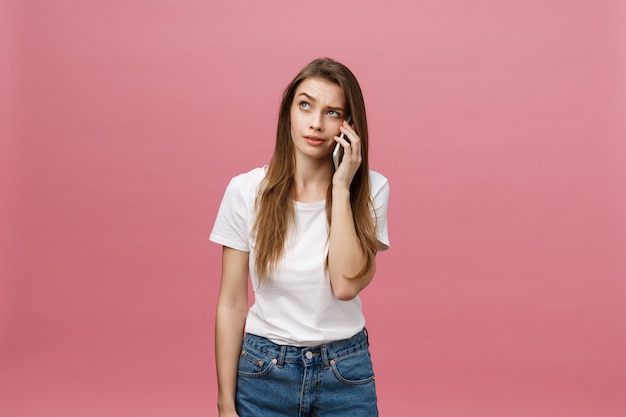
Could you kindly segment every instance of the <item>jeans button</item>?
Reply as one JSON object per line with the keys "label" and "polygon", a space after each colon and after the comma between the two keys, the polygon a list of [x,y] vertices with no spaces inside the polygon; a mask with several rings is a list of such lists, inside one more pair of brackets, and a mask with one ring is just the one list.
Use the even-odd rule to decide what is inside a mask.
{"label": "jeans button", "polygon": [[305,355],[307,359],[311,359],[313,357],[313,353],[311,351],[307,351]]}

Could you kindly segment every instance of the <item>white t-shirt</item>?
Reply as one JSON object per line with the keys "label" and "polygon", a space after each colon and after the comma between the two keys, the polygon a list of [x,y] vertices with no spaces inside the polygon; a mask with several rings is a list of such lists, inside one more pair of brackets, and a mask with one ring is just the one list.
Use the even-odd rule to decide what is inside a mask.
{"label": "white t-shirt", "polygon": [[[328,228],[324,201],[305,203],[294,201],[296,226],[288,235],[282,259],[273,274],[259,287],[254,264],[255,256],[255,242],[251,232],[255,217],[255,200],[259,186],[265,175],[265,168],[257,168],[249,172],[233,177],[226,190],[210,238],[213,242],[242,251],[249,252],[249,267],[255,299],[246,319],[246,332],[267,338],[277,344],[299,346],[314,346],[351,337],[364,327],[365,323],[359,296],[349,301],[340,301],[334,297],[325,264],[328,248]],[[370,183],[373,201],[373,213],[376,217],[376,231],[379,242],[379,250],[389,249],[387,225],[387,214],[389,187],[387,179],[379,173],[370,170]]]}

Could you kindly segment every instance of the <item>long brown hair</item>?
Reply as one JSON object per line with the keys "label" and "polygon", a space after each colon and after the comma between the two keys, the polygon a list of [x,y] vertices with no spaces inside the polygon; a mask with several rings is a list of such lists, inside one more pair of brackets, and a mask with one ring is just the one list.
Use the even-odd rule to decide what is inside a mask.
{"label": "long brown hair", "polygon": [[[256,206],[257,212],[253,230],[256,239],[255,248],[255,266],[260,282],[268,278],[277,265],[283,253],[288,231],[295,221],[295,212],[293,201],[295,162],[294,148],[290,130],[290,111],[297,88],[302,81],[309,78],[319,78],[335,83],[341,87],[345,96],[347,115],[352,115],[352,125],[361,140],[362,162],[350,186],[350,199],[357,237],[366,256],[366,266],[351,279],[358,279],[372,272],[375,267],[375,257],[378,246],[374,219],[372,215],[368,158],[368,134],[366,113],[363,95],[357,80],[351,71],[342,64],[328,58],[320,58],[309,63],[284,90],[279,112],[275,149],[257,198]],[[332,181],[327,191],[326,212],[328,223],[331,224]]]}

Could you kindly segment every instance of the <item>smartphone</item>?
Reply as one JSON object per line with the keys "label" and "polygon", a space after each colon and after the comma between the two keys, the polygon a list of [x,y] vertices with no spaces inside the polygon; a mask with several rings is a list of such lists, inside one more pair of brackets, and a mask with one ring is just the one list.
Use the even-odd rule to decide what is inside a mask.
{"label": "smartphone", "polygon": [[[335,170],[337,170],[340,164],[343,157],[344,150],[342,145],[339,143],[337,143],[332,155],[333,160],[334,164]],[[345,136],[343,132],[342,132],[339,137],[344,139],[350,143],[350,140]],[[347,120],[347,123],[350,124],[352,119],[350,114]]]}

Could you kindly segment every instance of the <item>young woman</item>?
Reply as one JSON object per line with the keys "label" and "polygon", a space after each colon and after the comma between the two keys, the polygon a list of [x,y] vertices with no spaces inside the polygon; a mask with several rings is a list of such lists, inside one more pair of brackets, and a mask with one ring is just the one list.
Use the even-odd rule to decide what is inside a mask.
{"label": "young woman", "polygon": [[[305,67],[285,89],[280,108],[275,149],[269,165],[232,178],[224,195],[210,239],[223,246],[221,284],[216,315],[216,359],[218,382],[218,405],[220,416],[258,417],[269,416],[369,417],[378,416],[374,378],[359,294],[371,281],[374,274],[376,253],[389,247],[386,218],[389,190],[386,178],[368,168],[368,130],[363,96],[357,80],[347,67],[330,59],[317,59]],[[333,164],[332,153],[337,143],[343,148],[344,153],[337,170]],[[248,278],[250,274],[255,303],[248,310]]]}

